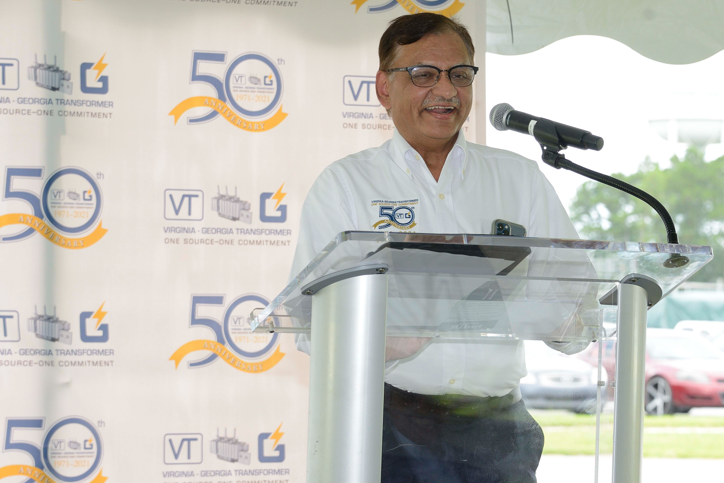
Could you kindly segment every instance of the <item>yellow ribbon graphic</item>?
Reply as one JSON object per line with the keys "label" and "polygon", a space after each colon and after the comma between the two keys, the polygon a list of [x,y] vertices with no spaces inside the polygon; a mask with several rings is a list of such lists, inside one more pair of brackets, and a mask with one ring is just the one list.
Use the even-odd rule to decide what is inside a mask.
{"label": "yellow ribbon graphic", "polygon": [[80,238],[68,238],[59,234],[41,219],[32,215],[22,214],[7,214],[0,216],[0,228],[7,226],[18,224],[25,225],[33,229],[44,237],[58,246],[69,249],[81,249],[86,248],[96,243],[105,235],[108,230],[102,227],[102,220],[91,234]]}
{"label": "yellow ribbon graphic", "polygon": [[211,351],[218,355],[222,360],[235,369],[248,373],[257,373],[264,372],[272,368],[286,355],[280,351],[279,345],[273,354],[267,360],[256,362],[248,362],[240,359],[226,349],[224,345],[214,341],[208,340],[197,340],[186,343],[175,352],[169,359],[175,362],[176,369],[183,358],[191,352],[200,351]]}
{"label": "yellow ribbon graphic", "polygon": [[[43,471],[35,467],[24,465],[10,465],[0,469],[0,479],[7,477],[18,476],[23,476],[31,479],[39,483],[57,483],[57,480],[54,480]],[[102,476],[102,468],[94,479],[89,483],[104,483],[109,478]]]}
{"label": "yellow ribbon graphic", "polygon": [[214,109],[225,119],[237,128],[251,132],[262,132],[267,131],[279,125],[289,114],[282,112],[283,106],[270,118],[263,121],[250,121],[240,117],[222,101],[213,97],[199,96],[187,99],[176,106],[169,114],[174,116],[174,124],[176,124],[183,113],[190,109],[198,107],[205,107]]}
{"label": "yellow ribbon graphic", "polygon": [[406,231],[411,229],[417,225],[417,224],[418,223],[414,222],[408,226],[403,226],[393,221],[389,220],[381,220],[372,225],[373,229],[375,229],[379,226],[383,224],[389,224],[394,227],[400,230]]}
{"label": "yellow ribbon graphic", "polygon": [[[451,17],[460,11],[465,6],[460,0],[456,0],[448,7],[442,10],[433,11],[422,9],[411,0],[396,0],[405,10],[411,14],[424,13],[436,13],[447,17]],[[355,13],[369,0],[354,0],[351,4],[356,6]]]}

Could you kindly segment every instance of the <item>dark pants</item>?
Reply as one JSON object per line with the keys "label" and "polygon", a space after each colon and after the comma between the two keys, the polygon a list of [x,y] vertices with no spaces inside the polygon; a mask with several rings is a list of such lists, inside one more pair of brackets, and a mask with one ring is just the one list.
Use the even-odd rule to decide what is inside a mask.
{"label": "dark pants", "polygon": [[542,429],[526,410],[522,401],[513,403],[513,397],[495,398],[476,398],[461,396],[427,396],[405,392],[386,384],[383,430],[382,483],[536,483],[535,473],[542,453],[544,439]]}

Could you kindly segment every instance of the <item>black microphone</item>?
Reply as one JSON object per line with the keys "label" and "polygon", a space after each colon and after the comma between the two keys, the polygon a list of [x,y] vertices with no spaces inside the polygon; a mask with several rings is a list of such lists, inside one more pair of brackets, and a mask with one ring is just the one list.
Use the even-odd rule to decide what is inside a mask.
{"label": "black microphone", "polygon": [[559,123],[543,118],[536,117],[523,112],[517,111],[507,103],[501,103],[492,108],[490,112],[490,122],[498,131],[512,130],[520,133],[532,135],[541,144],[557,150],[564,149],[569,146],[584,150],[591,149],[599,152],[603,147],[604,142],[602,138],[594,135],[587,131]]}
{"label": "black microphone", "polygon": [[[651,195],[629,184],[615,178],[591,170],[570,161],[559,151],[569,146],[581,149],[592,149],[598,151],[603,148],[603,139],[588,132],[577,128],[561,124],[542,118],[538,118],[522,112],[516,111],[508,103],[501,103],[492,108],[490,112],[490,121],[496,129],[502,131],[509,130],[532,135],[541,146],[542,150],[542,160],[547,164],[558,169],[565,169],[618,189],[639,199],[650,205],[660,216],[666,227],[668,244],[679,244],[674,222],[668,212],[662,204]],[[684,266],[689,263],[689,258],[673,252],[663,265],[668,268],[676,268]]]}

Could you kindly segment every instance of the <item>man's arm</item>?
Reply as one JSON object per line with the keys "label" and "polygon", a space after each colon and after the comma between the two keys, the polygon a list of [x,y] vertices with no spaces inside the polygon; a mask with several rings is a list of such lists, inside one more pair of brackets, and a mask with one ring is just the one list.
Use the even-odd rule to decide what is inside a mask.
{"label": "man's arm", "polygon": [[312,186],[305,200],[302,210],[298,240],[290,274],[290,279],[298,275],[325,246],[340,232],[358,229],[354,201],[345,180],[334,172],[332,168],[328,166],[320,175]]}

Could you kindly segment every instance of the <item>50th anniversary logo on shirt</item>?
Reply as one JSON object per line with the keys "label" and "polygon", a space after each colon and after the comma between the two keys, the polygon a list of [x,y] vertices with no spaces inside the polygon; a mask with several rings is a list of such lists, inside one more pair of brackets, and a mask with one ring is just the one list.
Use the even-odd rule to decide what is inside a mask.
{"label": "50th anniversary logo on shirt", "polygon": [[379,220],[372,225],[373,230],[384,230],[391,227],[403,231],[410,230],[416,226],[415,215],[415,211],[420,202],[418,198],[413,200],[402,200],[398,201],[382,200],[372,200],[371,205],[373,210],[378,211]]}
{"label": "50th anniversary logo on shirt", "polygon": [[283,112],[281,103],[283,96],[283,80],[278,66],[285,64],[283,59],[272,60],[262,53],[250,52],[239,55],[230,62],[221,77],[208,73],[217,70],[227,62],[227,52],[195,51],[192,56],[190,84],[207,84],[215,94],[190,97],[175,106],[169,114],[174,117],[175,125],[183,114],[192,109],[203,108],[203,114],[187,118],[187,124],[198,124],[210,122],[222,118],[236,128],[249,132],[262,132],[270,130],[277,126],[289,115]]}

